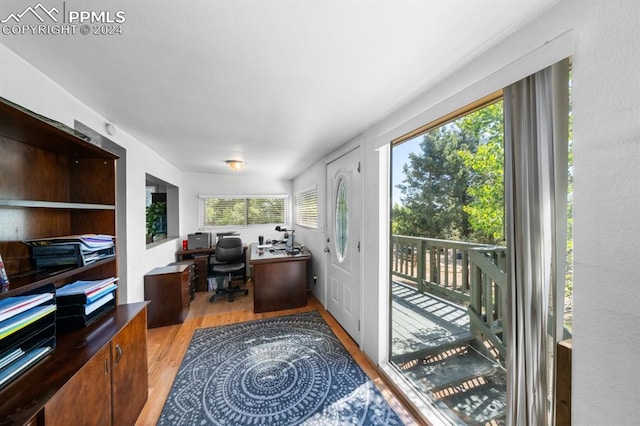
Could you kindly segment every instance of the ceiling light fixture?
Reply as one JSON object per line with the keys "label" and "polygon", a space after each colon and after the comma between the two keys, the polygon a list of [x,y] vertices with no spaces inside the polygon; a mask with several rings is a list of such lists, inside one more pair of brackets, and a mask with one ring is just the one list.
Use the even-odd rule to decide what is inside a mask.
{"label": "ceiling light fixture", "polygon": [[239,160],[225,160],[226,164],[235,172],[240,170],[245,167],[247,163],[243,161]]}

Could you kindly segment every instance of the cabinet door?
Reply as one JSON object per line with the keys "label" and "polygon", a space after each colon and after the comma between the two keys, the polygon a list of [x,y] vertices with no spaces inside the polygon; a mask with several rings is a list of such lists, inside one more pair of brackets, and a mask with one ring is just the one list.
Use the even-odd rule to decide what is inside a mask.
{"label": "cabinet door", "polygon": [[112,339],[111,347],[112,365],[112,385],[113,415],[114,425],[130,425],[134,424],[147,399],[148,393],[148,379],[146,337],[147,321],[145,308],[124,328]]}
{"label": "cabinet door", "polygon": [[111,425],[111,376],[110,372],[111,358],[110,346],[106,345],[71,379],[45,404],[45,416],[44,421],[47,426],[90,425]]}

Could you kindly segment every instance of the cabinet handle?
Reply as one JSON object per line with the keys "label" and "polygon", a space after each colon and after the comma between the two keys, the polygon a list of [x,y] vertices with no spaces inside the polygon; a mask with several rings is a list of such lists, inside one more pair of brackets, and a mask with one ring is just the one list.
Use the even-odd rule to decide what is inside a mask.
{"label": "cabinet handle", "polygon": [[122,358],[123,353],[121,348],[119,344],[116,344],[115,348],[116,352],[116,357],[114,361],[114,365],[115,363],[116,367]]}
{"label": "cabinet handle", "polygon": [[104,370],[105,376],[109,375],[109,359],[105,358]]}

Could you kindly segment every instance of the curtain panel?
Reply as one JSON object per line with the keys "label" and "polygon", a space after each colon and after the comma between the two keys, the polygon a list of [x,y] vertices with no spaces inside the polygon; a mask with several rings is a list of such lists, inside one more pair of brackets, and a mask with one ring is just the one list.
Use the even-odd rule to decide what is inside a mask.
{"label": "curtain panel", "polygon": [[505,189],[508,260],[507,322],[506,327],[507,359],[507,425],[546,425],[553,421],[553,408],[549,393],[554,384],[549,379],[549,348],[553,351],[556,331],[556,319],[563,301],[557,299],[564,289],[564,267],[566,251],[566,213],[568,118],[568,60],[564,60],[507,87],[504,93],[505,135]]}

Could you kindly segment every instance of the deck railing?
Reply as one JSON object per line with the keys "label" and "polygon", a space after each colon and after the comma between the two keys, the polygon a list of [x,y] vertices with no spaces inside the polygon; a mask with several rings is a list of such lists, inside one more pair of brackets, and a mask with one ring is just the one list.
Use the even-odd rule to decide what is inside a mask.
{"label": "deck railing", "polygon": [[507,279],[506,270],[506,249],[502,247],[494,247],[492,248],[474,248],[469,251],[470,262],[472,266],[471,279],[471,299],[468,309],[470,318],[471,330],[476,336],[482,340],[488,339],[504,361],[506,357],[506,345],[503,326],[507,303],[506,294]]}
{"label": "deck railing", "polygon": [[446,298],[467,307],[470,318],[471,330],[475,335],[483,340],[489,340],[503,358],[507,355],[503,338],[503,319],[506,312],[506,249],[502,247],[438,239],[392,235],[392,262],[391,269],[394,279],[414,285],[420,293],[425,292]]}

